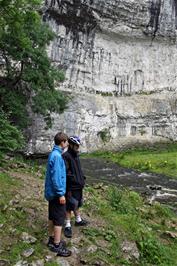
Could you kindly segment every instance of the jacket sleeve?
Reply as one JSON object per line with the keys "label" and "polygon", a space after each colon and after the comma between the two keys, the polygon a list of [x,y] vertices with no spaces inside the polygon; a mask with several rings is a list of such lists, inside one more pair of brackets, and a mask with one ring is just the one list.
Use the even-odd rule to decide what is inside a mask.
{"label": "jacket sleeve", "polygon": [[71,170],[70,164],[70,160],[66,154],[65,155],[64,153],[63,158],[65,162],[66,170],[66,175],[67,179],[70,178],[74,177],[74,176]]}
{"label": "jacket sleeve", "polygon": [[84,173],[83,172],[81,165],[80,159],[79,157],[79,161],[78,159],[80,167],[82,176],[85,181],[86,179],[86,177]]}
{"label": "jacket sleeve", "polygon": [[64,186],[62,180],[62,179],[66,177],[63,176],[62,170],[60,164],[61,166],[61,158],[58,156],[54,156],[53,160],[50,162],[51,172],[51,180],[53,184],[53,188],[56,194],[60,197],[64,195],[65,195],[65,191]]}

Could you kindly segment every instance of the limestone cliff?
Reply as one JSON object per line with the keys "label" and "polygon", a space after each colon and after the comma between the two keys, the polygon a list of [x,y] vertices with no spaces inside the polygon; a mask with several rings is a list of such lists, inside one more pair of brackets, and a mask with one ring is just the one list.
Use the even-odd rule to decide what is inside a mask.
{"label": "limestone cliff", "polygon": [[34,121],[28,148],[29,152],[45,152],[50,149],[54,135],[57,131],[62,130],[69,134],[77,134],[81,136],[83,143],[82,151],[89,151],[111,146],[116,148],[122,145],[145,141],[156,141],[164,139],[170,139],[177,140],[177,43],[176,39],[177,27],[177,0],[50,0],[46,0],[43,9],[43,18],[52,28],[56,34],[56,38],[48,48],[48,53],[54,64],[66,72],[66,80],[58,89],[68,91],[72,96],[69,107],[64,114],[60,115],[53,114],[54,124],[51,130],[46,131],[41,118],[37,117]]}

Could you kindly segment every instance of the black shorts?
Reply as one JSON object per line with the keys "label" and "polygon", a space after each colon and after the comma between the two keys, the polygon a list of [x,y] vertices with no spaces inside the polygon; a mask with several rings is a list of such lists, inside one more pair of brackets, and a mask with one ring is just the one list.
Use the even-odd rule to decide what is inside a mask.
{"label": "black shorts", "polygon": [[60,204],[59,202],[59,198],[55,198],[55,199],[49,201],[48,209],[49,219],[50,220],[52,220],[54,225],[57,226],[63,226],[64,224],[66,213],[66,205],[64,204]]}
{"label": "black shorts", "polygon": [[74,211],[78,209],[78,208],[82,206],[83,202],[83,191],[79,189],[80,190],[76,190],[70,191],[72,192],[68,194],[70,195],[66,197],[66,210],[69,211]]}

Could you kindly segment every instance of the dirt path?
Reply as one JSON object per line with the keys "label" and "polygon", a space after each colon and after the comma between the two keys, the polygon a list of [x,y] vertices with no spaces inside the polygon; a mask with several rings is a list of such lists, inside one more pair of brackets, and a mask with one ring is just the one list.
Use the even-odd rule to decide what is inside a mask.
{"label": "dirt path", "polygon": [[[70,248],[72,252],[72,257],[66,258],[56,257],[56,254],[51,252],[46,246],[47,240],[47,205],[48,205],[44,197],[44,181],[37,176],[26,173],[20,172],[8,171],[8,174],[13,178],[21,181],[20,189],[16,190],[15,203],[14,208],[19,207],[19,203],[21,208],[26,212],[29,218],[27,222],[29,228],[33,228],[35,232],[40,230],[40,228],[37,228],[39,222],[42,227],[41,231],[45,232],[43,239],[37,239],[37,241],[41,241],[41,244],[44,250],[44,255],[42,259],[38,260],[32,264],[33,266],[44,266],[47,261],[52,262],[57,262],[61,266],[72,266],[87,265],[87,263],[82,256],[85,251],[85,249],[83,253],[84,243],[86,240],[84,234],[82,233],[80,228],[73,226],[73,235],[72,239],[66,239],[63,235],[62,237],[67,243]],[[82,217],[89,220],[91,225],[99,226],[103,221],[97,221],[95,217],[89,217],[85,212]],[[22,261],[17,265],[21,266],[25,265],[30,266],[31,264],[23,264],[23,260],[19,260]],[[74,224],[74,216],[72,222]],[[41,232],[37,232],[39,236]]]}

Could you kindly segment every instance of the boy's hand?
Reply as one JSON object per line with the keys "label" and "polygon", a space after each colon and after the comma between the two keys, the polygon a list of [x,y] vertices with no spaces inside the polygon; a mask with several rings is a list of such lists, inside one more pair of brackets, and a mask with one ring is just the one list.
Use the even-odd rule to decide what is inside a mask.
{"label": "boy's hand", "polygon": [[65,196],[63,196],[59,198],[59,203],[63,205],[67,202],[66,201]]}

